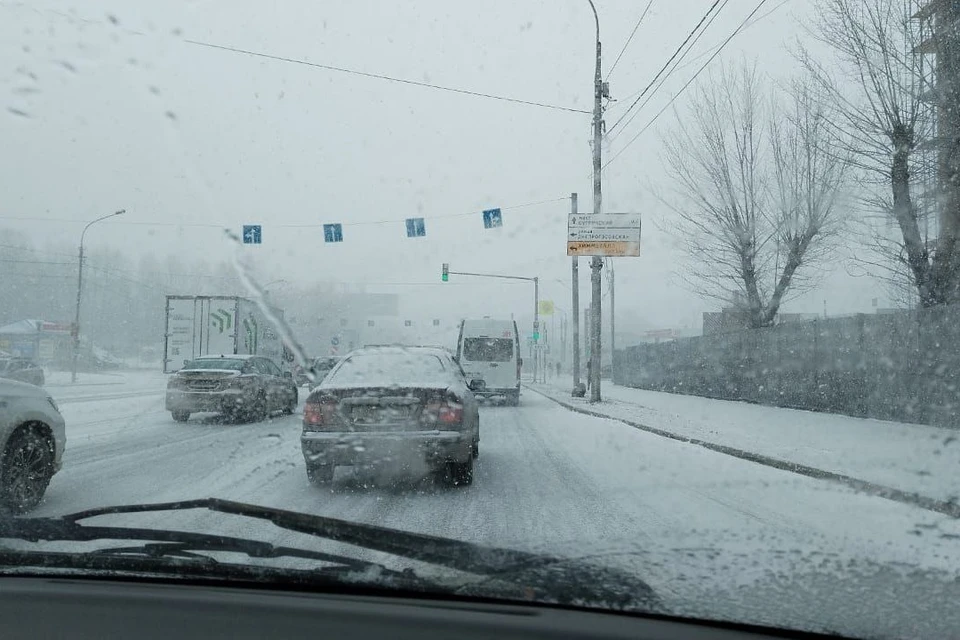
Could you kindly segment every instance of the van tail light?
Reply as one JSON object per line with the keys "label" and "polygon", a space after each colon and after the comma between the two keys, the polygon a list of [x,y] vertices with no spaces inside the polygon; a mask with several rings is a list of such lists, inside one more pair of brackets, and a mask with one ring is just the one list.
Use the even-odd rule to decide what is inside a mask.
{"label": "van tail light", "polygon": [[425,426],[432,426],[443,425],[447,426],[460,425],[463,420],[463,405],[455,399],[445,399],[447,400],[436,402],[438,401],[431,402],[425,405],[421,414],[421,423]]}
{"label": "van tail light", "polygon": [[336,423],[336,412],[339,401],[335,398],[327,396],[314,399],[308,399],[304,406],[303,417],[303,427],[304,431],[322,431],[331,427]]}

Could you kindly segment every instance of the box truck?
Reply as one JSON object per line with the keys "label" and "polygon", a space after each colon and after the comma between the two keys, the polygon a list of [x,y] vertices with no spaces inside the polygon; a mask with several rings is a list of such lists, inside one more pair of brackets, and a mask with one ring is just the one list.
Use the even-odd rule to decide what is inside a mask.
{"label": "box truck", "polygon": [[[281,338],[273,324],[255,302],[238,296],[170,296],[166,297],[166,314],[163,371],[169,374],[180,369],[185,361],[204,355],[248,354],[265,356],[271,359],[280,367],[286,369],[287,360]],[[273,315],[282,319],[282,310],[271,309]]]}

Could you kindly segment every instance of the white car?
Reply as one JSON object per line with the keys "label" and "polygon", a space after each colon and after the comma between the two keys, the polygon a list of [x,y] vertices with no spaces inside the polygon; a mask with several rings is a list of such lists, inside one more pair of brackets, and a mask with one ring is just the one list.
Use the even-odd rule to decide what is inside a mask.
{"label": "white car", "polygon": [[36,507],[42,499],[53,475],[60,469],[65,443],[65,423],[53,398],[42,388],[33,385],[15,381],[0,379],[0,510],[19,514]]}

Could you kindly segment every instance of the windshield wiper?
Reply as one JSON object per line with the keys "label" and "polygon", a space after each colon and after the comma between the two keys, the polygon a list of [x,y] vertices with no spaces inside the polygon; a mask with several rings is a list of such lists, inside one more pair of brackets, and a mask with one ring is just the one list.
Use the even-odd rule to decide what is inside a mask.
{"label": "windshield wiper", "polygon": [[[394,579],[429,589],[440,589],[408,570],[396,571],[375,563],[323,552],[274,545],[260,541],[211,534],[136,527],[98,526],[80,522],[98,516],[199,509],[263,520],[283,529],[504,582],[527,585],[565,601],[603,601],[625,607],[651,610],[659,608],[659,601],[651,588],[644,582],[613,570],[584,567],[569,559],[489,546],[374,525],[215,498],[173,502],[102,507],[51,518],[0,518],[0,538],[40,541],[142,540],[149,544],[102,549],[85,554],[63,554],[71,557],[84,556],[80,568],[103,566],[107,559],[129,558],[138,569],[148,569],[166,562],[181,566],[229,567],[233,570],[247,570],[235,564],[220,563],[204,554],[212,552],[237,552],[256,558],[302,558],[333,564],[333,572],[375,571],[378,578]],[[53,554],[43,565],[70,569],[69,558],[59,558]],[[8,563],[10,553],[0,551],[0,563]],[[303,570],[288,570],[292,573],[303,574]]]}

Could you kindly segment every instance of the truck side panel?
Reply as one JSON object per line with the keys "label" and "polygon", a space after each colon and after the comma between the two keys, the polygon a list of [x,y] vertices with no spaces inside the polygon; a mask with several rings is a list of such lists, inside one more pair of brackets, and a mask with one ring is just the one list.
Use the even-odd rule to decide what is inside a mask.
{"label": "truck side panel", "polygon": [[198,298],[202,311],[201,321],[199,324],[203,331],[202,347],[198,355],[230,355],[243,352],[237,352],[237,321],[239,302],[237,297],[204,297]]}

